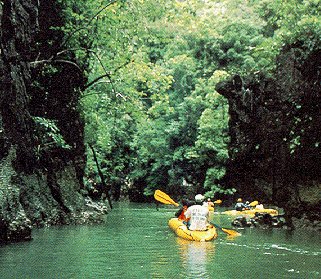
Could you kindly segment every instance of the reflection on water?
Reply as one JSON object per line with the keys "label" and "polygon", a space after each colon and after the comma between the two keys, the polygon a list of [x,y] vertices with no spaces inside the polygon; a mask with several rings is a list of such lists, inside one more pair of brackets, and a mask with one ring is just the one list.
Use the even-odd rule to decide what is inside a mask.
{"label": "reflection on water", "polygon": [[184,273],[184,278],[211,278],[210,274],[207,268],[208,263],[214,259],[215,247],[215,242],[195,242],[182,239],[177,237],[176,239],[178,248],[181,256],[182,265]]}

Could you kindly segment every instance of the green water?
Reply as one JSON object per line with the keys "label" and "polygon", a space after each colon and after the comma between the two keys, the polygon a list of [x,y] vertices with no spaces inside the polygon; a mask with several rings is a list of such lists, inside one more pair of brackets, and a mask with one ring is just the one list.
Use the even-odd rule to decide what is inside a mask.
{"label": "green water", "polygon": [[[245,278],[321,278],[320,262],[321,256],[320,233],[297,232],[291,233],[281,230],[268,230],[250,229],[242,230],[242,236],[231,240],[223,233],[219,233],[219,238],[212,242],[201,243],[185,241],[176,237],[167,225],[167,221],[175,212],[171,206],[164,206],[157,211],[152,205],[126,204],[117,204],[112,212],[107,215],[107,224],[92,226],[73,226],[45,228],[33,231],[33,242],[19,243],[0,247],[0,279],[13,278],[114,278],[138,279],[147,278],[218,278],[222,279]],[[214,214],[215,223],[225,226],[229,226],[231,220],[228,216]]]}

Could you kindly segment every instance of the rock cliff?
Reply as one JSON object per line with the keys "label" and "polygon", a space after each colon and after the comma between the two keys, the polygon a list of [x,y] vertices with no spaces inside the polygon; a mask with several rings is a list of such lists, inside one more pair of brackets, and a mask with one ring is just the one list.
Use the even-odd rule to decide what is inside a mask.
{"label": "rock cliff", "polygon": [[100,214],[99,210],[92,214],[88,214],[84,196],[82,179],[85,163],[85,149],[83,143],[83,123],[78,110],[78,103],[81,87],[85,81],[83,72],[76,66],[72,52],[56,61],[52,58],[59,50],[63,38],[60,30],[50,28],[62,26],[61,8],[56,1],[48,0],[3,0],[0,9],[0,147],[0,242],[7,241],[17,241],[31,238],[31,227],[36,226],[85,222],[89,220],[94,221],[99,219]]}
{"label": "rock cliff", "polygon": [[321,132],[320,128],[321,118],[321,59],[321,50],[318,45],[311,49],[307,49],[303,43],[298,43],[286,46],[278,58],[276,71],[273,77],[268,78],[260,73],[244,77],[236,76],[217,85],[218,92],[226,97],[229,103],[231,143],[229,149],[229,160],[224,183],[230,187],[235,187],[240,195],[250,200],[257,199],[263,202],[275,204],[284,208],[289,221],[296,227],[308,225],[320,229],[320,219],[321,199],[320,195],[321,177],[320,173],[321,157]]}

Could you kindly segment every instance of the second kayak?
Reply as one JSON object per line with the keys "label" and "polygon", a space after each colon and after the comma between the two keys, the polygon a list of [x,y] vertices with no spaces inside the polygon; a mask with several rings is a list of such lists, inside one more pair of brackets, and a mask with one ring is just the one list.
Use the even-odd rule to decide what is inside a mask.
{"label": "second kayak", "polygon": [[267,213],[271,215],[271,216],[275,216],[279,214],[277,210],[275,209],[252,209],[248,210],[241,210],[243,211],[231,210],[222,212],[221,214],[224,214],[232,216],[246,215],[250,216],[254,216],[256,212],[257,213]]}

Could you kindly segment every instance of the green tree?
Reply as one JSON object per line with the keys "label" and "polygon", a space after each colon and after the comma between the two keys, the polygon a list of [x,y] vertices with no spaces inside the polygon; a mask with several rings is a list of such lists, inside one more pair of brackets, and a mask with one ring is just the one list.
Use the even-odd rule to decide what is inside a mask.
{"label": "green tree", "polygon": [[[129,181],[131,195],[151,194],[158,187],[177,193],[187,191],[186,185],[193,185],[191,191],[206,189],[211,195],[217,193],[232,193],[234,189],[225,189],[219,184],[224,174],[227,157],[228,135],[228,106],[224,98],[215,92],[215,85],[220,79],[235,73],[264,72],[272,74],[275,64],[275,59],[285,40],[292,42],[299,40],[311,48],[315,45],[320,23],[319,14],[320,10],[315,1],[240,1],[160,1],[143,0],[102,2],[104,1],[85,1],[81,11],[70,4],[66,12],[70,17],[70,25],[64,30],[68,35],[65,41],[77,49],[76,53],[81,61],[89,61],[88,82],[81,100],[86,122],[86,141],[96,147],[105,174],[113,189],[119,191],[125,181]],[[294,133],[291,142],[292,150],[298,146],[300,135]],[[93,162],[88,152],[88,171],[93,169]]]}

